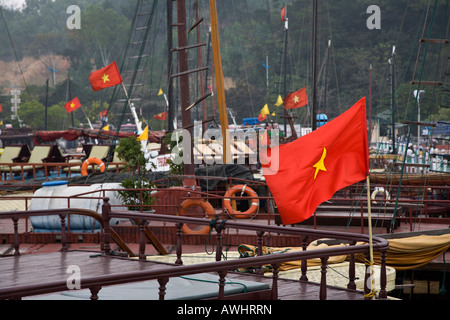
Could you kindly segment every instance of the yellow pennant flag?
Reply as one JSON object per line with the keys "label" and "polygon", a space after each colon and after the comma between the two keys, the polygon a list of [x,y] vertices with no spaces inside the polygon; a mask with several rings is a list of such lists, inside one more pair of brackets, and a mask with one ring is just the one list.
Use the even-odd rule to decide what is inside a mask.
{"label": "yellow pennant flag", "polygon": [[270,113],[267,103],[263,108],[262,110],[261,108],[260,114],[264,116],[265,115],[269,115]]}
{"label": "yellow pennant flag", "polygon": [[109,125],[106,126],[101,129],[104,131],[110,131],[109,126]]}
{"label": "yellow pennant flag", "polygon": [[270,115],[272,116],[276,116],[276,112],[274,112]]}
{"label": "yellow pennant flag", "polygon": [[162,89],[160,87],[159,93],[158,91],[158,96],[163,95],[164,94]]}
{"label": "yellow pennant flag", "polygon": [[148,127],[147,125],[143,132],[138,138],[139,141],[147,141],[148,139]]}
{"label": "yellow pennant flag", "polygon": [[276,106],[281,106],[284,102],[280,94],[278,97],[278,99],[275,105]]}

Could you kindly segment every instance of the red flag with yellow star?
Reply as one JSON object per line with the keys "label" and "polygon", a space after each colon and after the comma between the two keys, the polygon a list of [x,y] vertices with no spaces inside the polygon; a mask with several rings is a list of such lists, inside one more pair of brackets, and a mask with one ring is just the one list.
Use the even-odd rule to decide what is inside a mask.
{"label": "red flag with yellow star", "polygon": [[166,120],[168,115],[168,112],[162,112],[164,113],[160,113],[154,116],[153,118],[157,120]]}
{"label": "red flag with yellow star", "polygon": [[284,100],[284,108],[287,109],[293,109],[302,107],[307,105],[308,104],[308,100],[306,91],[306,87],[301,89],[288,95]]}
{"label": "red flag with yellow star", "polygon": [[277,205],[283,225],[293,224],[301,222],[312,216],[319,205],[328,200],[339,190],[365,179],[369,173],[369,164],[366,111],[366,100],[363,98],[343,114],[314,131],[290,143],[269,149],[269,158],[260,161],[263,162],[272,161],[262,166],[265,179]]}
{"label": "red flag with yellow star", "polygon": [[117,66],[115,60],[114,62],[102,69],[92,72],[89,78],[93,91],[98,91],[103,89],[117,85],[122,83],[122,78]]}
{"label": "red flag with yellow star", "polygon": [[74,111],[82,106],[78,98],[76,96],[74,99],[70,101],[65,104],[65,108],[68,114]]}

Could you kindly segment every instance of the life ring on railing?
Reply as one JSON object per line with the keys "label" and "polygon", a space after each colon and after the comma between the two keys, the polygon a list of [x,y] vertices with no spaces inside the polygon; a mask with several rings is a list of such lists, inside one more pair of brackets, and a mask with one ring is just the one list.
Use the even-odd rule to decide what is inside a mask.
{"label": "life ring on railing", "polygon": [[97,158],[93,157],[91,158],[89,158],[83,162],[81,169],[81,175],[84,176],[88,175],[87,169],[90,164],[95,164],[99,166],[100,170],[102,173],[104,172],[106,168],[104,162]]}
{"label": "life ring on railing", "polygon": [[223,202],[224,206],[228,213],[238,219],[246,219],[252,217],[252,215],[256,213],[259,208],[259,202],[260,204],[259,198],[251,199],[252,202],[249,209],[244,212],[236,211],[232,208],[231,201],[229,197],[233,197],[236,192],[241,192],[241,196],[244,192],[250,197],[258,197],[257,193],[252,189],[246,185],[236,185],[229,189],[225,194]]}
{"label": "life ring on railing", "polygon": [[[179,213],[179,215],[185,215],[187,209],[193,206],[199,206],[204,210],[208,217],[214,217],[215,213],[214,209],[210,203],[204,199],[199,198],[197,199],[188,199],[182,202],[180,206]],[[190,228],[185,224],[183,224],[182,228],[182,232],[186,234],[209,234],[211,228],[210,226],[206,226],[203,228],[199,230],[194,230]]]}
{"label": "life ring on railing", "polygon": [[391,199],[390,195],[388,191],[381,187],[382,188],[374,188],[376,189],[372,192],[371,197],[372,202],[375,203],[377,202],[372,200],[375,200],[376,198],[376,197],[379,193],[383,193],[384,196],[387,202],[388,201]]}

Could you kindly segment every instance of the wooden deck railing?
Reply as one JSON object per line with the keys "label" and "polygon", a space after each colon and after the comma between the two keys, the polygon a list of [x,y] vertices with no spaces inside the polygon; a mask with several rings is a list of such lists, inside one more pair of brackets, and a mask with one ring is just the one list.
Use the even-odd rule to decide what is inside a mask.
{"label": "wooden deck railing", "polygon": [[[0,167],[3,167],[0,173],[0,181],[11,182],[11,183],[18,182],[25,182],[28,174],[36,180],[37,173],[42,171],[46,180],[53,171],[57,177],[70,177],[74,174],[80,174],[81,163],[59,162],[58,163],[52,162],[45,162],[43,163],[0,163]],[[108,171],[114,171],[118,173],[123,169],[120,168],[128,163],[108,163]],[[92,171],[93,164],[87,168]],[[19,179],[13,179],[16,175]]]}
{"label": "wooden deck railing", "polygon": [[[307,259],[319,258],[321,262],[321,268],[320,299],[327,299],[326,275],[328,257],[345,255],[349,256],[349,278],[348,289],[356,291],[355,276],[355,254],[363,254],[369,261],[369,239],[367,235],[274,226],[264,226],[226,220],[211,220],[188,217],[121,211],[111,211],[109,199],[105,197],[101,216],[93,211],[78,209],[59,209],[32,211],[21,211],[0,213],[0,218],[7,218],[12,219],[14,226],[14,239],[15,255],[20,255],[19,248],[19,240],[17,224],[19,219],[35,216],[50,215],[59,215],[61,222],[61,242],[63,252],[68,250],[66,238],[66,218],[72,214],[88,215],[102,222],[103,248],[104,254],[111,254],[111,240],[120,243],[120,238],[110,225],[111,218],[131,219],[137,222],[140,234],[140,242],[138,255],[140,260],[146,260],[145,249],[147,240],[146,221],[160,221],[176,224],[177,243],[176,252],[177,257],[176,264],[180,266],[166,271],[142,271],[124,274],[123,276],[105,274],[101,276],[83,278],[82,288],[90,288],[95,297],[99,287],[148,280],[158,280],[160,284],[160,299],[164,299],[164,288],[171,277],[175,277],[210,272],[217,272],[220,278],[219,283],[219,299],[224,298],[224,280],[229,270],[240,268],[259,266],[258,272],[262,274],[261,265],[269,265],[273,266],[272,289],[272,299],[278,299],[278,274],[281,263],[291,261],[302,261],[300,281],[308,281],[307,274]],[[191,224],[209,226],[215,231],[216,241],[216,262],[184,266],[182,260],[183,247],[182,242],[183,234],[181,230],[183,224]],[[222,244],[222,236],[230,228],[253,231],[258,235],[258,256],[233,260],[221,261],[223,249]],[[265,233],[297,235],[301,240],[301,245],[304,250],[300,252],[266,255],[262,254],[263,237]],[[386,284],[386,253],[389,245],[387,240],[373,237],[373,250],[380,253],[381,263],[380,290],[378,294],[380,299],[387,299]],[[348,242],[348,246],[331,247],[324,249],[306,250],[310,238],[316,239],[323,238],[339,239]],[[43,284],[47,293],[65,290],[61,285],[56,283],[53,288],[50,284]],[[366,272],[365,284],[369,282],[369,276],[370,272]],[[365,292],[369,297],[370,289],[365,285]],[[0,290],[0,297],[4,297]],[[367,265],[368,271],[371,266]]]}

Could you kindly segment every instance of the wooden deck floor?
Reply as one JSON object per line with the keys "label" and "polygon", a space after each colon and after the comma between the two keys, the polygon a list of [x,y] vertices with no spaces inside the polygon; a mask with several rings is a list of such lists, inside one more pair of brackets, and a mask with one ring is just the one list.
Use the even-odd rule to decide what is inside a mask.
{"label": "wooden deck floor", "polygon": [[[311,282],[303,282],[285,279],[279,279],[278,286],[279,300],[319,300],[319,284]],[[364,300],[364,292],[347,290],[346,289],[328,286],[327,293],[327,300]],[[230,273],[227,278],[238,280],[251,278],[252,281],[263,282],[271,285],[272,279],[268,277],[246,274]]]}
{"label": "wooden deck floor", "polygon": [[[45,254],[23,255],[0,258],[0,275],[0,298],[7,298],[13,296],[21,297],[46,293],[46,287],[60,288],[54,291],[67,291],[67,281],[72,273],[67,269],[71,266],[79,266],[82,280],[107,275],[121,275],[134,272],[155,270],[156,271],[177,268],[177,266],[145,261],[141,261],[126,259],[121,259],[102,255],[97,252],[76,251],[58,252]],[[279,279],[278,284],[279,300],[319,300],[319,285],[314,283],[302,283],[293,280]],[[327,294],[327,300],[363,300],[362,292],[333,287],[328,287]],[[229,272],[226,278],[235,281],[242,280],[265,283],[272,287],[272,278],[256,275],[235,273]],[[101,300],[101,290],[98,296]]]}

